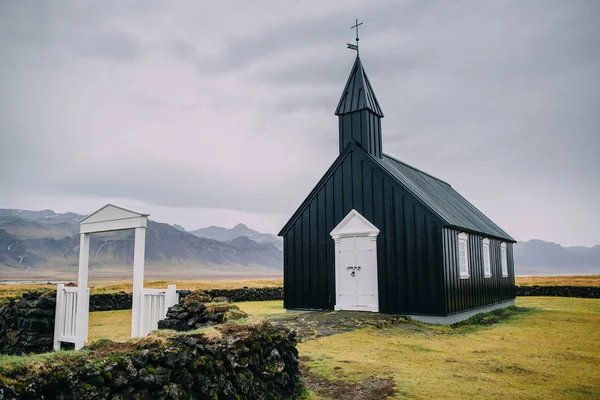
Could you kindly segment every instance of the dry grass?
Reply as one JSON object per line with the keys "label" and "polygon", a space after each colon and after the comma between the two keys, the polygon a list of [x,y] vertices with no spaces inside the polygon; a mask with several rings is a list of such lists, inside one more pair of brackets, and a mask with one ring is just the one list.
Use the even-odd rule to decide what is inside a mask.
{"label": "dry grass", "polygon": [[530,286],[534,285],[547,286],[600,286],[600,275],[589,275],[587,276],[540,276],[520,277],[516,277],[516,284],[520,286]]}
{"label": "dry grass", "polygon": [[[196,290],[201,289],[229,289],[247,287],[253,288],[262,287],[277,287],[283,285],[283,279],[262,279],[240,280],[217,279],[213,280],[146,280],[143,287],[150,288],[166,288],[167,285],[174,284],[180,289]],[[56,289],[56,284],[0,284],[0,299],[19,296],[26,291],[39,290],[41,289],[48,290]],[[123,291],[128,292],[132,292],[132,281],[121,281],[119,282],[91,282],[92,293],[113,293]]]}
{"label": "dry grass", "polygon": [[494,325],[467,330],[461,329],[456,334],[452,328],[416,325],[415,330],[400,326],[382,330],[371,328],[305,342],[298,345],[300,354],[314,360],[307,363],[315,374],[331,380],[360,381],[373,377],[394,379],[399,398],[429,399],[434,398],[510,398],[569,399],[600,398],[600,299],[589,299],[533,297],[516,299],[518,306],[533,307],[534,311]]}
{"label": "dry grass", "polygon": [[[244,280],[227,280],[197,280],[185,281],[167,280],[145,281],[144,288],[164,288],[172,284],[176,285],[178,289],[196,290],[201,289],[226,289],[241,288],[245,286],[249,288],[283,286],[283,279],[266,279]],[[111,293],[123,291],[128,292],[132,292],[132,281],[122,281],[124,282],[93,287],[93,293]]]}
{"label": "dry grass", "polygon": [[[90,343],[102,339],[109,339],[113,341],[120,342],[126,341],[130,339],[131,331],[131,310],[119,310],[117,311],[104,311],[90,312],[89,317],[89,323],[88,338]],[[282,301],[266,301],[262,302],[247,302],[233,303],[250,316],[241,320],[231,321],[235,323],[257,322],[263,320],[268,316],[286,313],[285,312]],[[152,336],[162,336],[157,330]]]}
{"label": "dry grass", "polygon": [[100,339],[109,339],[113,341],[127,341],[131,336],[131,310],[119,310],[115,311],[106,311],[90,312],[89,317],[88,340],[90,343]]}

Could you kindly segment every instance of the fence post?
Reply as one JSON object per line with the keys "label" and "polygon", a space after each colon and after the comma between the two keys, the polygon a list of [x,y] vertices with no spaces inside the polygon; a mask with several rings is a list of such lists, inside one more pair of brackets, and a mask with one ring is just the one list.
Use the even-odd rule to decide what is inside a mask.
{"label": "fence post", "polygon": [[85,303],[85,317],[86,315],[85,322],[85,340],[86,344],[88,341],[89,321],[89,306],[90,288],[88,287],[86,291],[86,299],[84,305]]}
{"label": "fence post", "polygon": [[54,335],[53,342],[54,340],[53,349],[56,351],[60,350],[61,344],[60,346],[59,335],[61,334],[60,329],[62,325],[64,310],[64,284],[58,284],[56,294],[55,320]]}
{"label": "fence post", "polygon": [[176,285],[168,285],[165,302],[165,313],[169,310],[167,309],[171,307],[174,305],[178,303],[177,298]]}

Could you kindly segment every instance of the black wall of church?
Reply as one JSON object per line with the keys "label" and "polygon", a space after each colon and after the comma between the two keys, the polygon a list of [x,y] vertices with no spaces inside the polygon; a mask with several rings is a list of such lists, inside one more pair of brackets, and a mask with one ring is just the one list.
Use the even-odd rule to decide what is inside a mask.
{"label": "black wall of church", "polygon": [[353,141],[357,143],[364,151],[376,157],[381,158],[382,154],[381,131],[381,118],[367,109],[345,114],[339,116],[339,137],[340,155],[348,144]]}
{"label": "black wall of church", "polygon": [[443,229],[444,245],[444,264],[446,288],[446,313],[450,314],[508,300],[515,299],[516,292],[512,243],[507,243],[507,257],[508,277],[502,277],[501,264],[501,241],[494,239],[490,239],[490,246],[491,278],[484,278],[483,257],[483,242],[484,236],[473,234],[468,234],[468,261],[470,277],[466,279],[460,279],[459,274],[458,247],[458,231],[450,229]]}
{"label": "black wall of church", "polygon": [[446,313],[442,243],[442,225],[438,218],[432,214],[409,193],[393,182],[391,177],[378,166],[375,161],[356,148],[344,155],[341,163],[316,191],[310,195],[307,205],[284,234],[284,307],[290,309],[333,309],[335,302],[335,261],[334,242],[329,233],[353,208],[381,230],[377,240],[379,306],[380,312],[418,313],[442,315]]}

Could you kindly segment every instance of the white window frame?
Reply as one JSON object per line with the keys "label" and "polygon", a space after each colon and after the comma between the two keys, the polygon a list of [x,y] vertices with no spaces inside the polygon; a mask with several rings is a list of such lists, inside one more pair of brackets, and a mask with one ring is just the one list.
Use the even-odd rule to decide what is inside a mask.
{"label": "white window frame", "polygon": [[490,240],[486,237],[483,241],[482,249],[483,255],[483,260],[484,278],[491,278],[492,276],[491,265],[491,259]]}
{"label": "white window frame", "polygon": [[[458,235],[458,250],[457,248],[458,253],[459,269],[460,279],[470,279],[469,268],[469,253],[468,238],[468,234],[463,232]],[[461,263],[460,246],[464,242],[465,260],[464,269]]]}
{"label": "white window frame", "polygon": [[503,277],[507,277],[509,276],[508,272],[507,257],[507,248],[506,243],[502,243],[501,246],[501,259],[502,275]]}

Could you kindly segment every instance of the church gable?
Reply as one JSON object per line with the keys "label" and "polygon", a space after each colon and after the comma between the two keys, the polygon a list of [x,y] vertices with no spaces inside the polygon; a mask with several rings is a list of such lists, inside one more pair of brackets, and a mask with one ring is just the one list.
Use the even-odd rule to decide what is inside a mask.
{"label": "church gable", "polygon": [[[337,224],[351,209],[355,208],[369,220],[373,221],[376,213],[383,212],[376,209],[376,204],[382,188],[381,179],[385,179],[390,187],[396,186],[403,196],[411,196],[411,202],[419,205],[426,212],[441,223],[445,223],[424,203],[409,190],[393,175],[372,157],[354,143],[350,143],[338,157],[290,219],[281,230],[278,235],[282,237],[309,206],[311,202],[325,187],[329,183],[333,192],[328,196],[333,197],[339,192],[341,203],[335,207]],[[342,215],[336,211],[343,208],[346,211]],[[369,164],[369,169],[358,164]]]}

